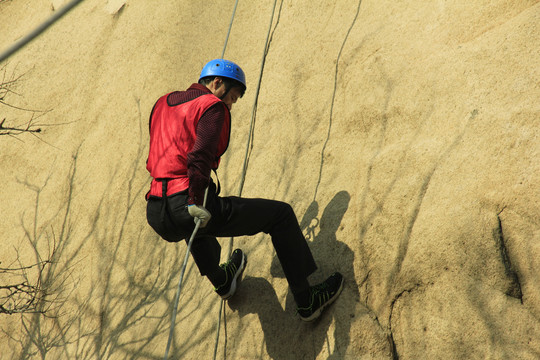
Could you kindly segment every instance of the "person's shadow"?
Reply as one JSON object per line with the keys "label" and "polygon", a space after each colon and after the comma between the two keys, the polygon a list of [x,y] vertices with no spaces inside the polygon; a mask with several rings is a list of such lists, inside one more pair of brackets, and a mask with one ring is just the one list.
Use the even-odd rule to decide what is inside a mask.
{"label": "person's shadow", "polygon": [[[318,204],[315,200],[309,206],[300,223],[300,227],[305,235],[318,266],[318,270],[309,278],[312,285],[322,281],[333,272],[338,271],[342,273],[345,279],[343,292],[333,305],[325,311],[319,319],[307,324],[295,315],[296,305],[289,291],[286,300],[285,309],[282,308],[276,293],[271,284],[264,278],[245,277],[237,295],[228,302],[230,309],[238,312],[241,317],[250,313],[257,313],[264,333],[267,352],[272,359],[315,359],[326,344],[329,358],[343,359],[350,342],[350,327],[359,302],[359,293],[354,274],[354,253],[345,243],[337,241],[336,233],[348,208],[350,196],[345,190],[337,193],[324,210],[320,220]],[[284,277],[279,261],[274,257],[271,267],[271,274],[275,277]],[[334,320],[334,334],[330,339],[326,333]]]}

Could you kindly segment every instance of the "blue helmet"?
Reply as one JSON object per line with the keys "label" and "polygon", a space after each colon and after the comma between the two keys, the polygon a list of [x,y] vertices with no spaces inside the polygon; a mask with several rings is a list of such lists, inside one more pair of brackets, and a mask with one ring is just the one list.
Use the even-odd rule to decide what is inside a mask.
{"label": "blue helmet", "polygon": [[234,62],[222,59],[215,59],[210,61],[206,64],[202,70],[200,75],[199,80],[203,78],[212,76],[216,76],[233,79],[239,82],[243,85],[245,90],[246,84],[245,75],[242,69],[236,64]]}

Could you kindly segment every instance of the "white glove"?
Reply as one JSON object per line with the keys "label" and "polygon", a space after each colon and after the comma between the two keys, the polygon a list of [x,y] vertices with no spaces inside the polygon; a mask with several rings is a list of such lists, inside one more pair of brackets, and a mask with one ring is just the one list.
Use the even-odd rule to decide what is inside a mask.
{"label": "white glove", "polygon": [[207,225],[208,221],[211,219],[211,215],[209,211],[205,208],[202,206],[200,206],[192,204],[193,205],[188,205],[188,211],[190,215],[195,218],[194,219],[194,220],[196,224],[198,219],[201,223],[200,227],[203,228]]}

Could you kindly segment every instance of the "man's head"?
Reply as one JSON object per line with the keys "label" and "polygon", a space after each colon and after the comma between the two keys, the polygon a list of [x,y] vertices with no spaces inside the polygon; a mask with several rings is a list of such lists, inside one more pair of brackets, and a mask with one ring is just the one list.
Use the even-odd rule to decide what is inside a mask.
{"label": "man's head", "polygon": [[242,97],[246,89],[245,75],[242,69],[235,63],[222,59],[216,59],[207,63],[203,69],[199,78],[199,84],[205,85],[212,93],[218,97],[231,109],[232,106],[238,98]]}

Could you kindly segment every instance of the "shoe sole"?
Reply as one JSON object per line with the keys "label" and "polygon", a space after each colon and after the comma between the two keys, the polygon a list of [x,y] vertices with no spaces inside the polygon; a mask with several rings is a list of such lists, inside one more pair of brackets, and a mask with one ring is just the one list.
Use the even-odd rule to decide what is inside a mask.
{"label": "shoe sole", "polygon": [[308,322],[314,321],[316,319],[322,314],[323,310],[334,302],[339,296],[342,291],[343,287],[344,279],[343,277],[340,286],[335,295],[331,298],[310,316],[308,317],[304,317],[300,316],[301,320]]}
{"label": "shoe sole", "polygon": [[236,273],[231,283],[231,286],[229,290],[226,294],[220,296],[223,300],[227,300],[231,298],[235,293],[237,285],[237,280],[238,278],[243,272],[247,263],[247,256],[243,253],[242,261],[240,265],[239,269]]}

